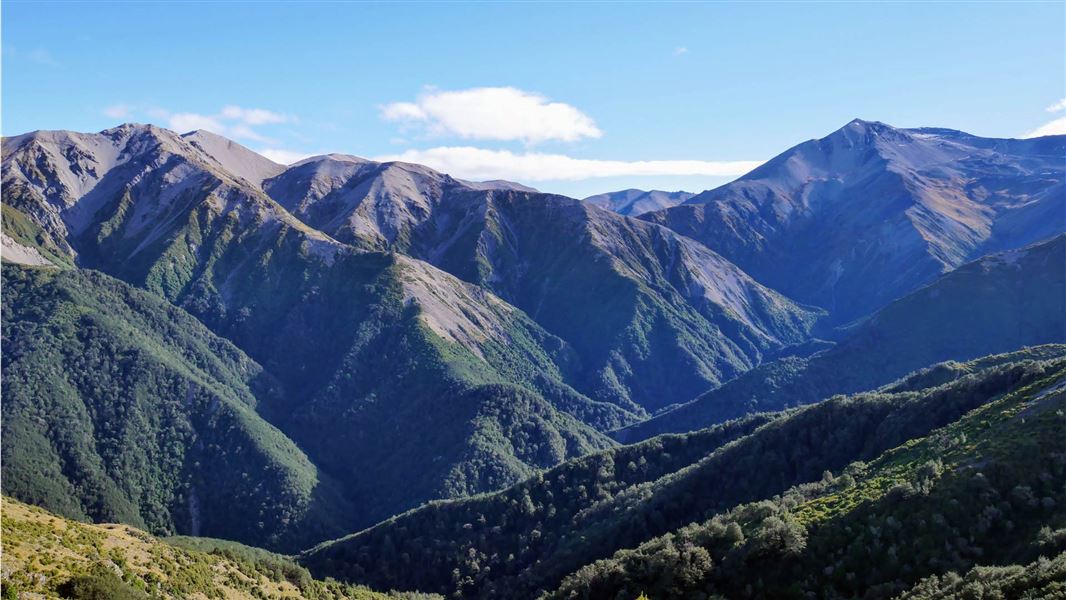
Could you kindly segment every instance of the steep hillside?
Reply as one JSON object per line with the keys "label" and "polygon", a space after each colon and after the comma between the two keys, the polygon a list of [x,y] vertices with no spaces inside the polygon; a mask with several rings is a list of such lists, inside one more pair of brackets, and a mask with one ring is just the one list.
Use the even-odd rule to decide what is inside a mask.
{"label": "steep hillside", "polygon": [[170,543],[128,526],[111,524],[91,525],[68,520],[6,497],[2,498],[3,582],[4,597],[67,598],[78,600],[102,599],[123,600],[225,598],[231,600],[266,598],[288,598],[294,600],[386,600],[390,598],[431,598],[420,594],[381,594],[359,587],[311,579],[308,572],[283,556],[229,542],[197,538],[176,539]]}
{"label": "steep hillside", "polygon": [[[254,182],[273,168],[248,156],[247,150],[204,132],[180,136],[157,127],[128,125],[95,134],[40,132],[4,139],[4,203],[25,214],[84,266],[96,268],[161,294],[191,311],[217,332],[233,340],[270,370],[289,367],[292,353],[273,358],[254,346],[285,317],[276,311],[291,300],[325,287],[313,282],[321,276],[363,283],[368,268],[352,265],[381,259],[353,257],[356,251],[399,251],[485,288],[530,315],[548,345],[567,348],[562,381],[596,402],[615,404],[615,421],[633,420],[668,405],[681,402],[748,369],[783,347],[805,341],[818,314],[760,285],[719,255],[662,228],[625,218],[567,198],[535,193],[505,183],[469,184],[414,164],[374,162],[331,154],[298,163],[261,183],[269,198]],[[303,336],[321,347],[335,341]],[[336,271],[361,271],[340,277]],[[449,280],[432,286],[456,286]]]}
{"label": "steep hillside", "polygon": [[277,394],[276,383],[236,347],[210,333],[195,319],[161,300],[96,272],[3,266],[3,492],[73,518],[124,522],[159,533],[192,533],[293,547],[345,530],[352,525],[351,508],[294,444],[257,414],[257,406]]}
{"label": "steep hillside", "polygon": [[[1006,393],[949,424],[886,452],[868,464],[857,462],[823,476],[821,481],[798,486],[772,499],[734,508],[589,565],[570,575],[549,598],[612,599],[646,593],[653,599],[713,595],[756,598],[859,597],[875,600],[896,597],[980,597],[1053,598],[1066,593],[1063,563],[1066,546],[1066,469],[1063,460],[1066,399],[1066,372],[1061,365],[1033,380],[1005,388]],[[1022,563],[1009,568],[972,571],[976,565],[1005,565]],[[1021,576],[1026,563],[1032,563],[1029,577]],[[956,573],[969,571],[966,583]]]}
{"label": "steep hillside", "polygon": [[[354,535],[317,547],[300,558],[313,572],[386,587],[415,588],[476,597],[533,597],[542,589],[553,589],[568,573],[599,558],[747,502],[773,497],[793,486],[819,480],[825,470],[838,471],[854,461],[869,461],[906,441],[922,437],[1011,390],[1062,375],[1063,362],[1024,361],[1028,353],[1020,353],[1018,362],[990,367],[936,388],[887,394],[865,394],[832,400],[760,422],[741,422],[687,436],[658,438],[563,465],[501,493],[472,499],[431,504]],[[691,454],[683,451],[686,438],[696,443]],[[407,563],[420,565],[416,572],[394,565]],[[389,548],[390,554],[373,554],[372,549]],[[644,462],[632,458],[650,450]],[[715,439],[709,446],[698,441]],[[748,424],[758,427],[746,434]],[[642,477],[648,464],[652,473]]]}
{"label": "steep hillside", "polygon": [[1005,352],[1031,345],[1066,342],[1066,236],[1062,236],[1022,249],[994,254],[958,268],[845,330],[838,345],[807,358],[791,357],[764,364],[686,404],[614,433],[618,440],[635,441],[666,432],[689,431],[754,411],[770,411],[814,402],[835,394],[874,389],[912,370],[945,360],[966,360],[986,354]]}
{"label": "steep hillside", "polygon": [[741,267],[759,281],[795,299],[827,309],[838,324],[869,314],[932,280],[948,270],[988,253],[1021,247],[1066,231],[1066,215],[1062,210],[1066,169],[1061,159],[1066,153],[1066,135],[1024,140],[985,139],[946,129],[898,129],[881,123],[856,120],[825,138],[803,142],[734,182],[692,197],[684,205],[641,216],[703,243]]}
{"label": "steep hillside", "polygon": [[[613,444],[600,432],[633,422],[634,417],[615,405],[591,400],[565,383],[580,366],[572,348],[499,298],[420,261],[394,254],[359,252],[302,223],[246,180],[221,169],[225,161],[206,154],[202,140],[152,127],[126,126],[94,135],[47,132],[5,139],[5,208],[25,217],[82,267],[94,267],[165,297],[244,350],[278,381],[280,391],[257,407],[265,418],[289,435],[337,484],[353,510],[331,506],[360,527],[433,498],[500,488],[558,461]],[[495,407],[516,394],[524,396],[527,413]],[[441,433],[436,438],[421,435],[430,429]]]}
{"label": "steep hillside", "polygon": [[338,239],[365,249],[394,249],[437,266],[469,282],[482,285],[525,312],[548,331],[572,345],[584,367],[572,383],[579,391],[597,400],[611,402],[639,415],[688,398],[759,363],[764,357],[785,346],[804,341],[818,314],[756,283],[736,267],[704,247],[659,228],[599,210],[572,199],[511,189],[481,190],[421,166],[402,163],[378,163],[333,154],[303,161],[265,184],[269,194],[306,223]]}
{"label": "steep hillside", "polygon": [[586,368],[576,387],[593,398],[610,401],[635,411],[652,411],[689,397],[699,389],[730,378],[758,363],[764,354],[806,339],[817,315],[753,281],[738,268],[702,246],[666,231],[564,197],[505,192],[470,199],[470,209],[456,203],[447,205],[437,217],[449,223],[468,223],[470,214],[485,214],[461,236],[435,237],[414,247],[436,249],[427,259],[459,277],[487,287],[573,346]]}
{"label": "steep hillside", "polygon": [[685,191],[670,192],[658,190],[650,190],[629,189],[620,191],[604,193],[584,198],[584,202],[627,216],[635,217],[648,212],[664,209],[679,205],[695,195]]}

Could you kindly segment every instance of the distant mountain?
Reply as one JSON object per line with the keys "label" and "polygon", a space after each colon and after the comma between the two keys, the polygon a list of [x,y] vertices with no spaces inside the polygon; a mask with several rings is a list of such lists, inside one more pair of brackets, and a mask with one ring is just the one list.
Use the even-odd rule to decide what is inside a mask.
{"label": "distant mountain", "polygon": [[182,135],[183,139],[212,159],[225,171],[238,176],[255,186],[261,188],[264,181],[280,174],[287,168],[282,165],[278,164],[239,144],[221,136],[204,130],[198,130]]}
{"label": "distant mountain", "polygon": [[665,229],[634,221],[569,198],[510,189],[481,190],[417,164],[374,162],[332,155],[305,160],[264,184],[271,197],[307,225],[345,243],[367,250],[395,250],[432,264],[464,280],[482,286],[522,310],[552,334],[570,343],[580,358],[582,373],[568,382],[595,400],[612,402],[637,415],[686,399],[759,363],[767,355],[805,339],[819,312],[795,304],[756,282],[720,256]]}
{"label": "distant mountain", "polygon": [[1023,140],[982,138],[946,129],[899,129],[881,123],[855,120],[825,138],[803,142],[735,181],[695,196],[680,206],[641,215],[643,219],[665,225],[708,246],[762,282],[796,300],[828,309],[835,323],[845,323],[875,311],[959,265],[989,253],[1021,247],[1066,231],[1066,213],[1062,210],[1066,189],[1066,135]]}
{"label": "distant mountain", "polygon": [[588,203],[623,215],[635,217],[648,212],[660,210],[676,206],[696,195],[692,193],[681,191],[671,192],[656,190],[627,189],[621,191],[599,194],[587,197],[583,200]]}
{"label": "distant mountain", "polygon": [[[1012,550],[1027,546],[1040,528],[1063,516],[1062,466],[1056,461],[1066,367],[1066,346],[1036,348],[969,364],[935,387],[912,390],[926,375],[899,382],[900,391],[840,397],[802,409],[753,417],[682,436],[664,436],[571,461],[496,494],[429,505],[304,553],[300,559],[313,573],[385,587],[421,589],[458,597],[504,598],[536,597],[563,584],[559,597],[630,598],[640,593],[640,587],[615,585],[648,575],[648,584],[686,586],[682,595],[658,586],[656,597],[687,597],[707,580],[684,575],[697,568],[727,574],[738,568],[733,557],[706,561],[684,549],[715,537],[687,535],[695,527],[706,527],[718,535],[732,515],[768,517],[792,510],[800,524],[834,524],[825,518],[840,514],[853,527],[840,546],[822,540],[811,562],[848,561],[852,595],[862,597],[866,588],[893,579],[898,571],[885,573],[862,562],[863,552],[836,553],[860,530],[866,528],[865,501],[881,502],[894,484],[931,485],[917,477],[920,467],[943,452],[945,478],[957,461],[967,465],[970,456],[984,456],[997,463],[987,467],[998,494],[1010,495],[1015,485],[1029,486],[1035,498],[1050,497],[1049,503],[1011,505],[1009,512],[1025,533],[1000,546],[989,528],[976,538],[986,551],[1013,560]],[[940,529],[927,514],[923,531],[936,531],[937,543],[927,547],[921,565],[904,576],[908,580],[954,568],[970,568],[982,555],[943,547],[944,538],[955,544],[952,529]],[[951,527],[971,528],[987,504],[970,492],[954,487],[942,491],[960,502],[950,517]],[[676,542],[680,550],[639,566],[626,561],[631,553],[614,554],[651,540],[659,547]],[[775,569],[759,563],[724,583],[733,598]],[[749,538],[762,541],[756,528],[743,522],[730,534],[737,545]],[[919,492],[901,490],[892,507]],[[821,564],[808,572],[824,576]],[[898,550],[900,559],[910,560],[910,554]],[[967,470],[961,483],[975,476]],[[873,547],[889,553],[888,544]]]}
{"label": "distant mountain", "polygon": [[967,360],[986,354],[1009,351],[1024,346],[1066,342],[1066,234],[1022,249],[990,255],[956,269],[849,328],[837,345],[807,358],[791,357],[766,363],[688,403],[614,433],[617,439],[630,442],[669,432],[689,431],[758,411],[770,411],[815,402],[831,396],[876,388],[907,372],[944,360]]}
{"label": "distant mountain", "polygon": [[[40,132],[3,139],[4,208],[6,260],[96,269],[165,298],[244,351],[278,382],[279,392],[257,403],[256,412],[295,443],[322,477],[335,482],[339,492],[314,505],[329,515],[343,514],[354,530],[430,500],[497,490],[564,460],[615,445],[604,433],[631,423],[661,407],[686,400],[758,364],[763,356],[805,340],[818,314],[760,285],[713,252],[662,227],[636,221],[563,197],[523,191],[508,184],[471,185],[416,165],[382,164],[342,155],[318,157],[278,170],[239,145],[201,131],[182,136],[158,127],[128,125],[95,134]],[[291,549],[283,537],[264,540],[242,531],[237,538]],[[234,518],[232,527],[247,527],[251,513]],[[299,533],[314,537],[319,530],[304,526]],[[175,530],[187,533],[188,521],[178,521]]]}

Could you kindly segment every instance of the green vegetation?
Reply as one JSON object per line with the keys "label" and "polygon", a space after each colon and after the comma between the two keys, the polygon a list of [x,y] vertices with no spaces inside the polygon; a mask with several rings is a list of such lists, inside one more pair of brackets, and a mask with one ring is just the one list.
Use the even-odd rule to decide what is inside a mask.
{"label": "green vegetation", "polygon": [[[5,426],[18,433],[5,442],[5,475],[12,494],[76,518],[120,520],[161,533],[206,533],[291,551],[360,528],[431,499],[499,489],[568,458],[615,445],[601,432],[633,422],[634,416],[610,403],[592,401],[564,382],[575,361],[573,350],[514,308],[433,268],[391,253],[358,253],[306,227],[257,190],[246,188],[192,157],[168,153],[175,143],[158,130],[148,130],[145,159],[159,160],[149,174],[111,193],[105,185],[94,193],[95,220],[69,241],[77,251],[79,266],[98,269],[163,297],[201,321],[171,308],[157,321],[175,320],[194,337],[209,335],[200,324],[236,345],[226,348],[254,366],[247,376],[223,377],[209,386],[194,378],[194,405],[182,407],[185,356],[157,363],[150,361],[183,332],[168,331],[135,355],[122,343],[102,344],[118,328],[139,344],[138,321],[122,325],[128,315],[90,312],[88,319],[111,319],[87,334],[96,349],[83,353],[79,318],[52,315],[53,304],[15,315],[5,310],[5,343],[27,347],[42,322],[54,318],[65,329],[47,346],[4,366],[20,401],[5,404]],[[189,419],[215,406],[236,406],[256,445],[234,434],[211,446],[200,445],[201,425]],[[5,206],[15,201],[61,223],[40,188],[5,186]],[[96,362],[67,365],[76,378],[109,380],[68,390],[45,362],[83,354]],[[56,406],[74,406],[38,420],[33,395],[53,393]],[[61,426],[62,419],[116,428],[86,438]],[[94,412],[97,406],[112,406],[123,394],[136,396],[136,411],[125,406],[115,415]],[[78,300],[102,308],[115,301],[114,295],[85,291]],[[244,502],[233,486],[290,508],[259,510],[260,499]],[[32,161],[24,165],[38,182],[55,178],[56,164],[39,173]],[[267,462],[255,463],[260,444],[273,455]],[[176,186],[165,174],[180,167],[183,182]],[[222,480],[197,480],[192,472],[212,472]],[[227,494],[229,499],[219,511],[206,509]],[[151,363],[148,378],[131,367]],[[450,321],[459,321],[459,334],[448,336]],[[168,376],[155,377],[156,365]]]}
{"label": "green vegetation", "polygon": [[[57,266],[66,267],[73,267],[73,261],[67,252],[62,250],[52,237],[25,215],[15,208],[6,203],[1,206],[2,210],[2,231],[24,247],[36,249],[45,258]],[[5,199],[9,193],[9,190],[5,190]]]}
{"label": "green vegetation", "polygon": [[91,574],[75,576],[57,587],[57,592],[61,597],[73,600],[149,600],[149,595],[143,591],[126,583],[111,571],[104,569],[98,569]]}
{"label": "green vegetation", "polygon": [[276,384],[237,348],[207,331],[198,321],[158,298],[92,271],[33,268],[3,265],[3,476],[5,493],[73,518],[124,522],[161,533],[197,532],[273,545],[302,545],[318,536],[345,530],[316,511],[315,499],[325,486],[304,454],[280,432],[256,414],[258,402],[271,398]]}
{"label": "green vegetation", "polygon": [[678,408],[615,433],[617,439],[629,442],[668,432],[682,432],[757,411],[771,411],[815,402],[834,395],[874,389],[910,372],[944,360],[965,360],[1033,345],[1066,342],[1066,236],[1060,236],[1025,249],[990,256],[952,271],[928,286],[898,300],[842,333],[843,338],[835,347],[807,358],[790,357],[762,365]]}
{"label": "green vegetation", "polygon": [[138,600],[142,599],[253,600],[431,600],[432,596],[420,594],[380,594],[358,586],[313,579],[307,571],[284,556],[230,542],[197,538],[185,538],[163,541],[137,529],[119,525],[90,525],[64,519],[4,496],[2,503],[2,538],[4,561],[3,599],[16,598],[21,593],[76,600]]}
{"label": "green vegetation", "polygon": [[[780,345],[805,340],[819,313],[798,306],[751,281],[743,282],[750,305],[747,320],[699,295],[698,270],[718,268],[709,257],[694,255],[694,249],[668,231],[594,209],[570,198],[510,191],[488,193],[468,193],[441,205],[431,219],[413,235],[416,241],[409,252],[466,280],[482,285],[521,309],[548,331],[568,342],[580,358],[580,368],[568,382],[588,397],[616,404],[642,417],[672,403],[686,401],[756,365],[763,354]],[[463,223],[462,236],[443,228],[440,223]],[[738,272],[713,277],[747,277]]]}
{"label": "green vegetation", "polygon": [[[467,500],[431,504],[349,537],[318,547],[300,559],[314,572],[385,587],[408,586],[458,596],[533,595],[558,584],[564,576],[590,562],[746,503],[780,495],[794,485],[818,483],[826,471],[839,471],[856,461],[870,461],[909,440],[919,439],[1010,390],[1047,377],[1057,367],[1052,363],[1027,361],[1021,352],[1014,363],[993,366],[932,389],[840,397],[803,409],[751,423],[742,422],[683,436],[664,436],[567,463],[505,491]],[[780,539],[789,540],[787,527],[776,525]],[[651,588],[629,589],[633,596],[643,589],[656,598]],[[416,564],[421,567],[412,574],[403,565]]]}
{"label": "green vegetation", "polygon": [[[262,192],[210,162],[179,136],[153,127],[127,126],[86,139],[55,131],[22,138],[5,156],[4,234],[62,268],[3,265],[3,492],[77,521],[119,522],[170,537],[166,543],[128,527],[79,524],[4,500],[4,598],[26,593],[76,597],[377,599],[383,596],[314,574],[385,589],[423,589],[456,597],[582,598],[853,597],[1056,593],[1066,539],[1062,431],[1064,346],[1026,346],[1066,340],[1066,236],[963,266],[833,336],[837,344],[810,338],[820,311],[796,305],[692,240],[561,197],[502,189],[475,190],[427,169],[376,165],[328,183],[340,192],[331,198],[303,197],[303,223]],[[111,144],[126,157],[106,174],[94,172],[94,143]]]}
{"label": "green vegetation", "polygon": [[899,600],[939,600],[943,598],[1016,598],[1020,600],[1034,600],[1066,597],[1066,552],[1049,559],[1043,556],[1027,565],[1015,565],[992,567],[975,567],[961,575],[951,571],[941,576],[933,575],[922,580],[907,592],[899,596]]}
{"label": "green vegetation", "polygon": [[[1062,580],[1054,581],[1055,567],[1043,556],[1057,557],[1066,550],[1066,537],[1052,531],[1066,526],[1066,447],[1061,436],[1066,424],[1066,363],[1041,368],[958,420],[889,451],[868,464],[856,461],[834,475],[827,472],[820,481],[800,485],[772,498],[723,511],[701,524],[691,525],[589,565],[568,576],[550,598],[626,598],[646,589],[652,597],[752,596],[770,598],[838,597],[891,598],[906,591],[910,597],[927,597],[942,589],[1042,588],[1062,590]],[[973,569],[977,566],[1036,562],[1039,569],[1022,578],[1019,567],[991,570]],[[969,583],[953,573],[970,570]]]}

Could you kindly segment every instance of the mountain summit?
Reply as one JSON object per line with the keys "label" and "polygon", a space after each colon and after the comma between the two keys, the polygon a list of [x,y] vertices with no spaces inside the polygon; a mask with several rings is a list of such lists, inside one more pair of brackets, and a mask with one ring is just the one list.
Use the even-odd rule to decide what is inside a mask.
{"label": "mountain summit", "polygon": [[834,321],[841,324],[869,313],[964,263],[990,252],[1020,247],[1066,230],[1066,216],[1062,209],[1066,171],[1066,135],[1025,140],[981,138],[949,129],[904,129],[856,119],[828,136],[797,145],[732,183],[699,194],[679,206],[642,215],[648,221],[663,224],[714,249],[762,282],[795,299],[828,309]]}
{"label": "mountain summit", "polygon": [[645,213],[672,207],[682,203],[696,194],[683,191],[670,192],[657,190],[626,189],[621,191],[605,193],[591,196],[584,199],[587,203],[628,216],[638,216]]}

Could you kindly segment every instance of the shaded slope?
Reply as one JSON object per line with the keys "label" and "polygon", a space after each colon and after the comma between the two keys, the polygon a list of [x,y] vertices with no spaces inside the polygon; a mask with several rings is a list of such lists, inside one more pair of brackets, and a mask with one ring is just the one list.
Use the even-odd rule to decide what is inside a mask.
{"label": "shaded slope", "polygon": [[893,303],[843,332],[843,339],[834,347],[807,358],[791,357],[764,364],[682,406],[615,433],[617,439],[634,441],[662,433],[692,430],[754,411],[767,411],[814,402],[835,394],[874,389],[909,371],[948,359],[965,360],[986,354],[1005,352],[1031,345],[1066,342],[1066,235],[1022,249],[991,255],[946,274],[937,281]]}
{"label": "shaded slope", "polygon": [[657,190],[626,189],[625,190],[594,195],[583,199],[584,202],[627,216],[635,217],[648,212],[669,208],[681,204],[697,194],[682,191],[672,192]]}
{"label": "shaded slope", "polygon": [[573,384],[584,394],[640,414],[690,397],[699,390],[748,369],[779,348],[805,340],[817,314],[760,285],[720,256],[665,230],[599,210],[572,199],[511,189],[481,190],[421,166],[402,163],[377,163],[331,154],[299,163],[266,184],[267,192],[306,223],[359,248],[396,250],[431,263],[467,281],[481,285],[523,310],[548,331],[570,343],[581,359],[582,371]]}
{"label": "shaded slope", "polygon": [[[1061,577],[1052,576],[1042,555],[1055,557],[1066,549],[1061,537],[1066,519],[1066,474],[1062,460],[1066,373],[1061,364],[1037,377],[1003,387],[1001,395],[958,420],[882,454],[870,463],[851,463],[838,476],[828,473],[819,482],[798,486],[773,499],[735,508],[585,567],[567,578],[549,598],[611,599],[645,592],[654,597],[691,597],[704,594],[765,598],[840,597],[887,599],[906,591],[910,597],[999,597],[993,590],[1012,590],[1012,597],[1057,597],[1065,591]],[[996,574],[1011,574],[1014,581],[987,582],[980,572],[964,587],[954,573],[982,565],[1004,565],[1035,562],[1032,578],[1019,578],[1020,565]],[[932,594],[936,589],[971,590],[974,595]],[[943,575],[943,588],[939,579],[917,583],[921,577]]]}
{"label": "shaded slope", "polygon": [[[190,533],[249,540],[268,545],[294,547],[351,526],[350,507],[336,495],[335,485],[323,479],[301,450],[257,414],[257,405],[277,394],[276,383],[238,349],[207,331],[198,321],[161,300],[96,272],[31,269],[3,266],[3,342],[4,346],[3,469],[4,492],[74,518],[126,522],[161,533]],[[323,512],[323,502],[333,503],[333,513]]]}

